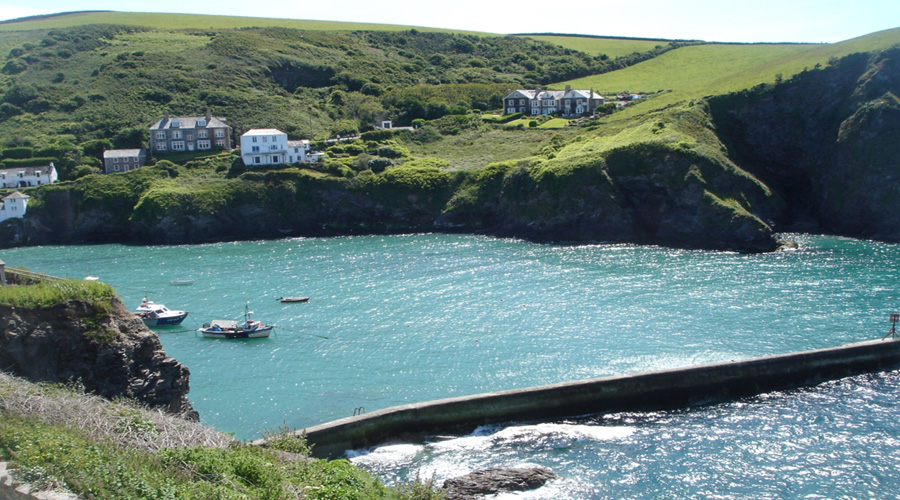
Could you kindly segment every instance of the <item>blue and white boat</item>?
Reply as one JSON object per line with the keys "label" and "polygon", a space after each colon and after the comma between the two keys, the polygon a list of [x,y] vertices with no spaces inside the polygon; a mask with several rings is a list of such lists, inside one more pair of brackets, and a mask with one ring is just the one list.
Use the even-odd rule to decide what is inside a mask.
{"label": "blue and white boat", "polygon": [[179,325],[187,317],[188,313],[184,311],[176,311],[170,310],[164,305],[155,303],[144,297],[135,312],[142,320],[147,327]]}

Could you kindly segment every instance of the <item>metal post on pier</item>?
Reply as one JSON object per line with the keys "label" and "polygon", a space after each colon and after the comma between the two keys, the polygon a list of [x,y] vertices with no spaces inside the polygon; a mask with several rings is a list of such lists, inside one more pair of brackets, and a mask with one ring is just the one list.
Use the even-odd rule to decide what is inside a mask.
{"label": "metal post on pier", "polygon": [[896,324],[900,319],[900,313],[891,313],[889,317],[892,324],[891,329],[885,335],[882,339],[883,340],[887,339],[890,335],[891,338],[900,338],[900,337],[896,331]]}
{"label": "metal post on pier", "polygon": [[6,283],[5,268],[5,264],[1,259],[0,262],[0,286],[4,286]]}

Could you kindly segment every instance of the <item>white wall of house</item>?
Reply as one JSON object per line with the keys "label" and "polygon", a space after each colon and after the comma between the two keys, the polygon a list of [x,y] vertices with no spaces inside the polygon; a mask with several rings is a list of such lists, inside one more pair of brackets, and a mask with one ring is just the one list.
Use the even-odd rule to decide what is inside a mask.
{"label": "white wall of house", "polygon": [[0,187],[11,188],[37,186],[52,183],[58,181],[58,175],[54,165],[51,162],[49,166],[41,167],[16,167],[0,169]]}
{"label": "white wall of house", "polygon": [[29,197],[18,192],[16,192],[0,200],[0,222],[14,218],[23,218],[26,212]]}
{"label": "white wall of house", "polygon": [[276,129],[252,129],[241,136],[241,155],[245,166],[270,165],[288,163],[288,146],[287,134]]}

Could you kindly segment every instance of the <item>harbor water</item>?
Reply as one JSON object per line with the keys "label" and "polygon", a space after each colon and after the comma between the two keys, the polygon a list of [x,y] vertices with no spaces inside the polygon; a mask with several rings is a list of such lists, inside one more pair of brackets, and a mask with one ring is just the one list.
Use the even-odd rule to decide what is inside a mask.
{"label": "harbor water", "polygon": [[[882,337],[890,327],[888,313],[899,311],[900,246],[835,237],[791,234],[796,250],[754,255],[623,245],[549,245],[479,236],[426,234],[292,239],[181,246],[102,245],[23,248],[0,251],[5,264],[72,278],[92,275],[113,286],[130,309],[144,297],[190,313],[182,326],[157,329],[166,352],[191,369],[190,400],[206,424],[247,441],[280,429],[296,429],[377,409],[427,400],[581,379],[695,365],[827,347]],[[888,498],[900,490],[900,372],[892,371],[833,381],[815,387],[670,412],[618,414],[553,422],[518,422],[424,443],[391,443],[372,450],[353,450],[350,459],[390,483],[419,478],[442,480],[487,467],[546,466],[561,477],[541,489],[500,498],[545,499],[680,498]],[[212,319],[239,319],[248,303],[255,319],[278,325],[270,338],[246,340],[204,339],[193,330]],[[280,303],[280,296],[309,296],[306,303]],[[172,285],[171,280],[194,280],[190,285]]]}

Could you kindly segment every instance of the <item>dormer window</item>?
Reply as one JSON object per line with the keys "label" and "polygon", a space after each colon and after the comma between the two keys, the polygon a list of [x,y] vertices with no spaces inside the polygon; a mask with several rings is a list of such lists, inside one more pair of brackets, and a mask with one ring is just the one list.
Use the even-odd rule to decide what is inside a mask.
{"label": "dormer window", "polygon": [[199,121],[198,119],[197,126],[200,127],[205,127],[207,122],[206,121],[205,119],[200,119]]}
{"label": "dormer window", "polygon": [[171,123],[171,127],[174,128],[179,128],[180,126],[180,121],[178,120],[173,120]]}

